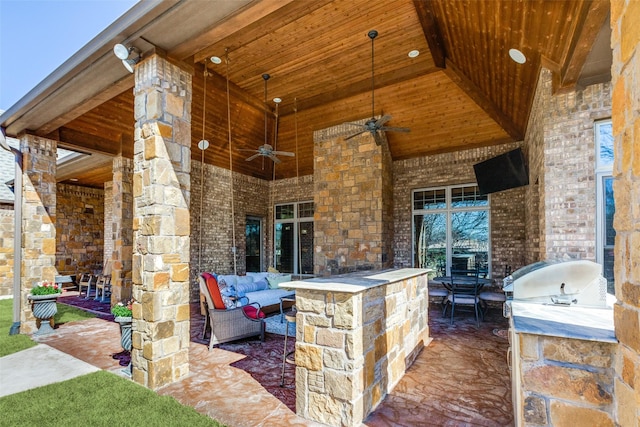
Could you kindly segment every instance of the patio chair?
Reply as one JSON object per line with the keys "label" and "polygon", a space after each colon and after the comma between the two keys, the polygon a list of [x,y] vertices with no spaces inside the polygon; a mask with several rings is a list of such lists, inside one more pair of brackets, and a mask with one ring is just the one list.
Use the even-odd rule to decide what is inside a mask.
{"label": "patio chair", "polygon": [[198,279],[200,290],[205,298],[206,313],[202,336],[204,340],[208,327],[211,331],[209,345],[209,351],[214,344],[218,344],[254,336],[259,336],[262,343],[264,341],[265,323],[265,316],[261,309],[260,305],[256,303],[227,308],[224,303],[214,276],[204,272]]}
{"label": "patio chair", "polygon": [[110,282],[112,276],[103,274],[98,277],[95,285],[96,289],[95,300],[99,300],[101,302],[110,302],[110,299],[108,299],[108,295],[110,298],[111,290],[111,286]]}
{"label": "patio chair", "polygon": [[451,291],[447,297],[446,304],[443,311],[443,315],[446,314],[447,307],[451,306],[451,319],[450,323],[453,324],[454,314],[457,306],[473,306],[475,314],[476,326],[479,327],[479,319],[483,314],[480,304],[479,292],[482,286],[478,280],[478,270],[451,270]]}
{"label": "patio chair", "polygon": [[[79,297],[81,294],[82,296],[83,288],[87,288],[86,289],[85,299],[89,299],[90,297],[92,286],[95,285],[96,279],[92,274],[87,273],[83,273],[78,284]],[[96,292],[95,286],[93,292]]]}

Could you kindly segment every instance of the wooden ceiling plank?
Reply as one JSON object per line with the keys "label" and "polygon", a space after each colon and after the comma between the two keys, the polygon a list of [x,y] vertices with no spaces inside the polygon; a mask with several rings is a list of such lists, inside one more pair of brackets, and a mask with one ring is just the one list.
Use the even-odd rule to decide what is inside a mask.
{"label": "wooden ceiling plank", "polygon": [[446,75],[463,90],[515,140],[519,141],[524,137],[516,126],[502,111],[498,109],[492,101],[488,98],[452,63],[448,61],[445,70]]}
{"label": "wooden ceiling plank", "polygon": [[569,48],[568,57],[563,68],[558,89],[563,90],[574,88],[577,82],[583,67],[599,32],[606,20],[610,10],[610,4],[609,0],[594,0],[591,2],[583,4],[578,34],[572,38],[572,43]]}
{"label": "wooden ceiling plank", "polygon": [[120,143],[116,143],[112,140],[98,137],[71,129],[63,127],[59,129],[60,141],[71,146],[80,147],[87,151],[114,156],[120,154]]}
{"label": "wooden ceiling plank", "polygon": [[414,6],[422,27],[423,32],[428,44],[431,55],[435,65],[440,68],[444,68],[446,65],[445,59],[446,57],[446,53],[443,40],[436,20],[434,16],[433,7],[433,2],[430,0],[413,0]]}

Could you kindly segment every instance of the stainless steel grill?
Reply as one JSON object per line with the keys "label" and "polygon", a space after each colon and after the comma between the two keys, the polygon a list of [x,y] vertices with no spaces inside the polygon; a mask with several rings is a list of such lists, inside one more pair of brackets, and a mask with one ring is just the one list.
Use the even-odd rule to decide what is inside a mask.
{"label": "stainless steel grill", "polygon": [[510,302],[515,301],[564,306],[607,307],[607,281],[601,274],[602,270],[601,265],[587,260],[559,261],[548,260],[534,263],[519,269],[503,280],[503,289],[508,297],[504,309],[504,317],[510,317]]}

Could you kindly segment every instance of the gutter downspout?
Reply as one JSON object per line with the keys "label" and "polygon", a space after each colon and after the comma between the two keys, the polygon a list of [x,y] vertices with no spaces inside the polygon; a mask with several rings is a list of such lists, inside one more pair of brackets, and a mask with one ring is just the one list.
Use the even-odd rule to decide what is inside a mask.
{"label": "gutter downspout", "polygon": [[13,153],[15,158],[14,195],[14,260],[13,295],[13,323],[10,328],[9,335],[14,335],[19,334],[21,323],[21,261],[22,231],[22,155],[20,151],[8,145],[5,137],[4,128],[0,128],[0,146],[4,149]]}

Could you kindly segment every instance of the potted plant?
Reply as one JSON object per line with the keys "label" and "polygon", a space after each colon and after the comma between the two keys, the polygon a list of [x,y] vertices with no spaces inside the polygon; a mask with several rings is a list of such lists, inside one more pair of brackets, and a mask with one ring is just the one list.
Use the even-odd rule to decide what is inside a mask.
{"label": "potted plant", "polygon": [[57,306],[56,301],[62,292],[62,288],[56,283],[49,281],[42,281],[36,286],[32,288],[28,298],[31,302],[32,311],[36,320],[36,325],[38,329],[33,335],[45,335],[53,332],[54,322],[54,317],[57,312]]}
{"label": "potted plant", "polygon": [[[114,316],[114,321],[118,323],[120,327],[121,337],[121,345],[125,352],[114,355],[114,359],[118,354],[118,358],[124,354],[130,353],[132,346],[132,310],[133,300],[127,300],[129,301],[119,302],[111,308],[111,312]],[[122,371],[129,375],[131,374],[131,364],[129,363],[128,367]]]}

